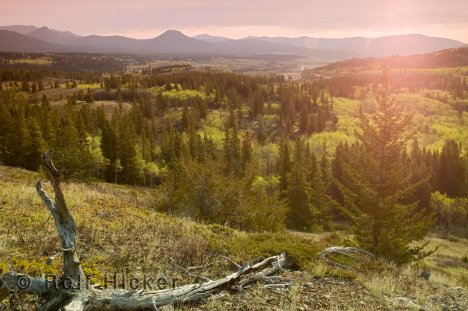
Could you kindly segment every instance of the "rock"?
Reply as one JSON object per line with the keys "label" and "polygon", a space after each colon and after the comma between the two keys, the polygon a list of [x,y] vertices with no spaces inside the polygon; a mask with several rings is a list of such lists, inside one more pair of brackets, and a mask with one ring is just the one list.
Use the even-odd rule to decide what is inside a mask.
{"label": "rock", "polygon": [[402,308],[412,310],[417,309],[415,310],[420,310],[421,308],[420,306],[415,303],[410,299],[405,297],[397,297],[391,300],[394,307],[398,308]]}
{"label": "rock", "polygon": [[420,277],[425,280],[429,280],[430,276],[431,276],[431,272],[429,268],[428,267],[424,267],[422,273],[421,271]]}

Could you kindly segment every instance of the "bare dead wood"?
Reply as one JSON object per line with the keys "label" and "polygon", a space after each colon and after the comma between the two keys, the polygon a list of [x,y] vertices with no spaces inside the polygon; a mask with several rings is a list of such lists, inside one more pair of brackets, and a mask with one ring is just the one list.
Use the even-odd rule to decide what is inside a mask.
{"label": "bare dead wood", "polygon": [[171,258],[170,259],[170,263],[177,268],[182,271],[186,274],[190,276],[195,278],[195,281],[200,280],[201,280],[204,282],[212,281],[210,279],[206,277],[199,274],[192,273],[188,268],[183,267],[175,262],[176,261]]}
{"label": "bare dead wood", "polygon": [[[225,291],[241,291],[249,287],[255,282],[262,280],[268,283],[267,288],[283,288],[292,284],[292,280],[272,276],[289,266],[289,262],[285,253],[267,258],[257,263],[240,265],[225,257],[232,265],[236,267],[237,271],[217,280],[212,280],[195,274],[190,271],[204,267],[202,266],[188,269],[174,263],[179,269],[192,276],[196,276],[203,282],[184,285],[175,288],[152,291],[132,291],[116,289],[110,289],[98,290],[88,286],[86,277],[81,266],[76,247],[76,226],[73,218],[68,209],[60,184],[60,175],[50,157],[50,153],[45,153],[44,158],[44,168],[52,184],[55,195],[55,202],[44,192],[40,180],[36,184],[36,191],[53,217],[58,234],[61,240],[61,249],[63,253],[64,277],[72,280],[73,284],[71,289],[66,290],[64,286],[52,286],[44,279],[31,277],[15,273],[10,273],[0,277],[0,302],[19,289],[45,298],[44,303],[37,309],[41,311],[57,310],[70,311],[125,310],[129,311],[144,310],[158,310],[164,306],[197,302]],[[29,283],[28,287],[21,286],[20,279],[27,279]]]}
{"label": "bare dead wood", "polygon": [[[41,278],[35,278],[22,274],[8,273],[3,275],[0,281],[1,282],[0,293],[5,293],[8,293],[12,291],[24,291],[30,293],[42,295],[50,291],[46,283],[46,280]],[[0,300],[6,296],[2,297],[0,294]],[[23,283],[28,281],[28,284]],[[23,284],[28,286],[21,285]]]}
{"label": "bare dead wood", "polygon": [[360,258],[356,258],[353,254],[359,254],[365,258],[374,260],[375,256],[371,253],[362,249],[351,247],[334,246],[324,249],[319,255],[322,260],[328,264],[332,266],[346,270],[352,271],[356,271],[356,269],[346,265],[339,263],[328,258],[329,255],[341,255],[357,261],[361,260]]}
{"label": "bare dead wood", "polygon": [[43,166],[53,186],[55,197],[55,202],[52,201],[42,189],[42,185],[39,180],[36,184],[36,191],[50,212],[54,219],[56,228],[62,244],[61,250],[63,253],[63,260],[65,276],[73,280],[75,284],[81,285],[86,279],[79,260],[76,249],[76,242],[75,238],[76,232],[76,227],[75,222],[68,209],[60,184],[60,174],[54,165],[51,158],[51,151],[44,153],[43,160]]}
{"label": "bare dead wood", "polygon": [[[160,307],[168,305],[192,303],[212,296],[223,291],[239,291],[243,290],[256,281],[264,279],[280,271],[288,266],[288,259],[284,253],[277,256],[273,256],[253,265],[245,264],[237,271],[220,279],[194,284],[185,285],[171,289],[167,289],[155,291],[132,291],[115,289],[111,290],[98,290],[90,291],[86,289],[81,290],[69,291],[61,289],[45,290],[45,280],[37,279],[37,286],[32,287],[27,289],[27,292],[37,294],[49,293],[50,297],[46,301],[38,310],[58,310],[61,308],[66,311],[129,310],[156,310]],[[270,283],[270,287],[279,287],[283,288],[292,284],[292,282],[287,283],[275,284]],[[14,277],[10,280],[14,284]]]}

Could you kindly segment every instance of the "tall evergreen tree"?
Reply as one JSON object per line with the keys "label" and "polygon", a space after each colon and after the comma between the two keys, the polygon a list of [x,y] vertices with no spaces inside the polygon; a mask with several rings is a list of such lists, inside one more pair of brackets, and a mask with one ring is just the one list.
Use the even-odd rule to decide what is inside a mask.
{"label": "tall evergreen tree", "polygon": [[86,141],[81,137],[79,132],[76,128],[70,115],[62,118],[55,132],[53,146],[54,156],[59,167],[63,168],[65,178],[84,179],[90,179],[93,175],[93,167],[91,154]]}
{"label": "tall evergreen tree", "polygon": [[345,212],[352,222],[356,238],[360,246],[370,251],[376,255],[400,263],[409,261],[423,255],[422,246],[412,246],[410,242],[422,239],[433,222],[432,217],[427,216],[417,208],[417,202],[403,203],[406,198],[413,192],[417,184],[410,184],[411,174],[402,158],[407,141],[405,130],[411,122],[411,116],[404,113],[402,107],[395,102],[390,96],[387,69],[384,68],[383,86],[376,97],[377,103],[377,112],[370,118],[365,115],[361,116],[361,133],[357,134],[359,141],[357,151],[349,155],[343,166],[343,183],[339,183],[345,200]]}
{"label": "tall evergreen tree", "polygon": [[245,170],[247,166],[251,161],[252,159],[252,141],[251,136],[249,132],[247,132],[243,140],[242,145],[242,157],[241,161],[242,171],[246,171]]}
{"label": "tall evergreen tree", "polygon": [[437,189],[451,197],[458,197],[464,195],[465,172],[464,161],[461,155],[461,146],[457,144],[454,140],[447,140],[445,143],[441,152],[436,170],[436,175]]}
{"label": "tall evergreen tree", "polygon": [[286,221],[289,228],[304,231],[310,231],[313,221],[313,206],[311,205],[312,193],[312,189],[310,183],[307,179],[307,170],[305,167],[305,156],[304,147],[301,141],[298,139],[295,144],[294,157],[291,169],[287,176],[286,201],[289,209],[288,210]]}
{"label": "tall evergreen tree", "polygon": [[42,159],[41,157],[44,151],[45,147],[45,143],[38,125],[34,119],[29,122],[29,130],[28,141],[24,151],[24,168],[31,170],[38,170],[40,166]]}
{"label": "tall evergreen tree", "polygon": [[281,141],[280,150],[280,155],[279,160],[278,167],[280,182],[279,186],[281,193],[283,196],[288,186],[288,175],[291,170],[291,157],[290,155],[288,139],[284,137],[282,143]]}

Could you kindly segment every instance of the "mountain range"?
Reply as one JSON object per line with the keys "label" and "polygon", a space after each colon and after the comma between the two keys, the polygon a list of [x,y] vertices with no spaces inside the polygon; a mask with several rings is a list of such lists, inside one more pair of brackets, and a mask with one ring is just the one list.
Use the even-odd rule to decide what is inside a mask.
{"label": "mountain range", "polygon": [[418,34],[390,36],[377,38],[356,37],[352,38],[334,39],[306,37],[248,37],[241,39],[233,39],[205,34],[193,37],[189,37],[177,30],[169,30],[157,37],[150,39],[137,39],[120,36],[102,36],[98,35],[80,36],[67,31],[60,31],[44,27],[37,27],[29,25],[14,25],[10,26],[0,26],[0,51],[15,52],[76,52],[99,53],[125,53],[149,55],[206,56],[222,56],[243,57],[263,55],[280,54],[294,55],[315,58],[319,61],[334,61],[357,57],[378,57],[396,55],[406,55],[426,53],[444,49],[464,46],[463,42],[444,38],[430,37]]}

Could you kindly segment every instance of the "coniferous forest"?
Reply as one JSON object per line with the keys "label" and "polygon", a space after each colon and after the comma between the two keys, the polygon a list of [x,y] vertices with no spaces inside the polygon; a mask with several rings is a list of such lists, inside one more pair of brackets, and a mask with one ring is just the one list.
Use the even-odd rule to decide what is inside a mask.
{"label": "coniferous forest", "polygon": [[[96,60],[87,56],[74,55],[69,58],[57,56],[50,71],[33,67],[5,65],[1,70],[0,117],[0,161],[5,165],[37,171],[40,167],[42,153],[50,148],[66,180],[99,181],[155,188],[155,207],[166,213],[190,217],[203,222],[222,224],[241,230],[279,230],[285,228],[306,232],[330,230],[337,221],[350,221],[359,239],[359,244],[383,257],[404,262],[420,254],[418,249],[407,247],[412,240],[422,238],[430,227],[444,218],[431,202],[441,197],[463,201],[468,194],[466,147],[460,139],[466,139],[465,106],[458,108],[457,121],[465,133],[458,137],[447,137],[436,146],[427,147],[427,138],[420,134],[432,130],[422,127],[415,118],[421,113],[396,100],[396,96],[407,91],[393,83],[393,77],[399,81],[401,73],[392,74],[389,67],[370,83],[356,82],[352,76],[293,80],[278,75],[252,76],[213,69],[198,69],[191,66],[169,66],[132,73],[125,72],[108,57]],[[450,98],[464,99],[466,79],[459,80],[455,75],[437,75],[444,84],[430,103],[442,103]],[[355,132],[349,136],[337,135],[340,118],[353,119]],[[439,84],[431,84],[426,88],[412,89],[409,93],[425,91],[432,95]],[[74,71],[69,66],[78,62],[93,70]],[[403,227],[406,236],[392,239]],[[433,73],[420,81],[434,80]],[[352,109],[351,113],[344,115],[343,111]]]}

